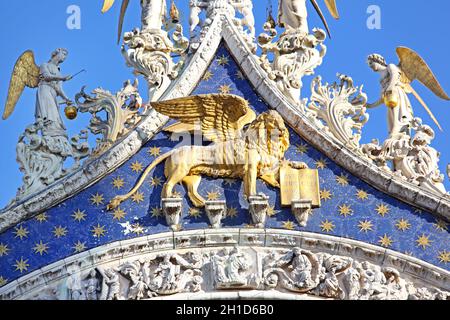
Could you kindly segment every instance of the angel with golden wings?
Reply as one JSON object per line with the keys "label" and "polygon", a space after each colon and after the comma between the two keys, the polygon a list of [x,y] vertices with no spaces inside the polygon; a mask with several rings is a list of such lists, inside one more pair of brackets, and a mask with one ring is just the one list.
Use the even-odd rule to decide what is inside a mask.
{"label": "angel with golden wings", "polygon": [[[61,97],[68,106],[73,104],[65,93],[62,87],[62,82],[72,79],[72,76],[62,76],[60,70],[60,64],[64,62],[68,54],[68,50],[59,48],[55,50],[52,54],[49,62],[43,64],[39,67],[35,62],[33,51],[27,51],[20,56],[15,65],[11,78],[5,110],[3,116],[4,120],[8,119],[13,112],[21,95],[26,87],[33,88],[37,88],[35,115],[36,120],[41,119],[47,123],[46,130],[46,134],[53,136],[66,136],[66,128],[60,114],[58,97]],[[68,141],[67,143],[68,150],[71,150]]]}
{"label": "angel with golden wings", "polygon": [[[293,30],[302,32],[309,35],[308,18],[308,12],[306,4],[306,0],[279,0],[279,5],[278,20],[280,26],[285,28],[289,31]],[[325,0],[325,3],[328,9],[331,14],[335,19],[339,19],[339,15],[336,4],[336,0]],[[310,0],[313,6],[321,19],[327,30],[329,35],[330,35],[329,27],[326,19],[321,9],[316,0]]]}
{"label": "angel with golden wings", "polygon": [[380,99],[375,103],[366,105],[367,108],[374,108],[384,104],[388,107],[388,126],[390,137],[404,133],[409,134],[411,122],[414,118],[412,106],[408,94],[413,94],[419,101],[426,110],[438,127],[442,130],[441,126],[427,105],[410,84],[415,80],[418,80],[432,91],[437,96],[445,100],[450,100],[450,99],[425,61],[417,53],[410,49],[405,47],[398,47],[397,54],[400,60],[399,65],[391,64],[387,64],[385,59],[381,55],[373,54],[368,57],[368,64],[373,70],[381,75],[381,83],[382,91]]}

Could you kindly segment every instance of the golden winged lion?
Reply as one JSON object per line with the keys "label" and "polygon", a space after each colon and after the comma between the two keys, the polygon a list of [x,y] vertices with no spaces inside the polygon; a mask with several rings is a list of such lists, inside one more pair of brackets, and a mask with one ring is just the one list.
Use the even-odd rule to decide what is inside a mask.
{"label": "golden winged lion", "polygon": [[400,61],[399,65],[391,64],[387,64],[385,58],[378,54],[373,54],[368,57],[368,64],[374,71],[380,74],[382,90],[381,98],[375,103],[366,105],[369,109],[385,104],[388,108],[388,120],[389,132],[391,136],[407,131],[414,117],[411,103],[407,95],[412,93],[426,110],[438,127],[443,130],[438,121],[424,101],[414,89],[411,84],[415,80],[417,80],[427,87],[437,96],[445,100],[450,100],[450,98],[443,89],[436,77],[428,65],[420,55],[411,49],[406,47],[398,47],[396,51]]}
{"label": "golden winged lion", "polygon": [[[138,191],[151,171],[165,160],[165,174],[167,178],[162,191],[161,198],[171,198],[173,194],[173,189],[176,184],[183,183],[186,187],[190,199],[196,208],[205,206],[205,200],[197,191],[202,175],[213,177],[237,179],[244,179],[244,192],[247,198],[257,194],[256,181],[261,179],[273,187],[280,187],[280,165],[287,165],[295,169],[307,169],[306,163],[287,161],[283,158],[290,145],[289,132],[282,118],[278,112],[272,110],[256,116],[246,100],[237,96],[220,94],[210,94],[194,96],[151,104],[156,111],[180,122],[165,128],[166,132],[192,132],[195,128],[199,128],[204,138],[213,142],[207,146],[192,145],[179,147],[161,156],[148,166],[133,189],[128,194],[115,197],[108,205],[108,210],[113,210]],[[243,128],[248,125],[247,129]]]}

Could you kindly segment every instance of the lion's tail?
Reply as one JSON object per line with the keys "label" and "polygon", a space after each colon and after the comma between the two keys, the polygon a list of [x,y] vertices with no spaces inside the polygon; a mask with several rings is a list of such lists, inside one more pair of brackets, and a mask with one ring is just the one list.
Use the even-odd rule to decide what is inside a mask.
{"label": "lion's tail", "polygon": [[146,169],[141,176],[139,180],[132,190],[128,193],[125,195],[117,196],[111,200],[109,204],[107,206],[107,210],[110,211],[115,209],[123,202],[127,200],[135,194],[139,189],[142,185],[149,174],[155,167],[164,161],[172,155],[175,150],[171,150],[173,151],[168,152],[165,154],[160,156],[151,163]]}

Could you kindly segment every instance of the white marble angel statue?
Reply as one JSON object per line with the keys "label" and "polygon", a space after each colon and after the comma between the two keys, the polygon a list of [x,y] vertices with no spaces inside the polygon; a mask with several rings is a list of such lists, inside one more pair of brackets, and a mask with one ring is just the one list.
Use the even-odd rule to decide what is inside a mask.
{"label": "white marble angel statue", "polygon": [[76,159],[77,166],[79,166],[79,161],[89,155],[89,148],[85,142],[88,136],[84,133],[69,140],[66,129],[59,110],[61,104],[59,99],[70,108],[76,109],[62,88],[62,83],[71,80],[74,76],[62,76],[60,66],[66,59],[69,51],[60,48],[53,52],[49,61],[40,66],[36,65],[33,52],[29,50],[22,54],[16,62],[11,78],[3,119],[8,119],[14,111],[22,93],[26,87],[37,89],[34,124],[30,125],[20,137],[17,146],[17,160],[24,175],[23,179],[24,185],[19,189],[18,198],[31,194],[40,190],[67,174],[68,171],[64,168],[64,162],[69,156]]}
{"label": "white marble angel statue", "polygon": [[[142,30],[161,30],[164,23],[167,12],[167,4],[166,0],[140,0],[142,12]],[[129,5],[130,0],[122,0],[119,22],[118,31],[118,42],[120,42],[122,35],[123,26],[125,15]],[[104,0],[102,11],[104,13],[110,10],[116,0]]]}
{"label": "white marble angel statue", "polygon": [[400,60],[399,65],[391,64],[387,64],[385,59],[380,54],[373,54],[368,57],[368,64],[373,70],[381,75],[381,83],[382,91],[380,99],[377,102],[367,105],[367,108],[374,108],[384,104],[388,107],[388,126],[390,138],[402,133],[409,134],[411,122],[414,118],[412,105],[407,94],[413,94],[419,101],[429,114],[438,127],[442,130],[441,126],[429,108],[410,84],[417,79],[439,97],[446,100],[450,100],[450,98],[445,92],[427,64],[417,53],[410,49],[405,47],[400,47],[396,49]]}
{"label": "white marble angel statue", "polygon": [[[279,0],[278,21],[280,27],[284,27],[289,32],[293,31],[297,32],[301,32],[305,34],[309,34],[308,17],[308,12],[306,4],[306,0]],[[331,14],[335,19],[339,19],[339,15],[336,4],[336,0],[324,0],[325,3],[328,9]],[[328,32],[329,36],[331,33],[327,21],[321,9],[316,0],[310,0],[315,9],[319,15]]]}

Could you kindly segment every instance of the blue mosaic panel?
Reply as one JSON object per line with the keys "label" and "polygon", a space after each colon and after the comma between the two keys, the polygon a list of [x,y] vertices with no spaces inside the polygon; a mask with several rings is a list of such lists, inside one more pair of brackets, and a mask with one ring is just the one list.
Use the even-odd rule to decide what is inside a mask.
{"label": "blue mosaic panel", "polygon": [[[112,174],[72,198],[40,215],[22,223],[0,235],[0,286],[42,267],[77,253],[109,243],[141,236],[170,231],[160,210],[160,195],[165,178],[163,165],[158,166],[147,179],[140,191],[133,198],[125,202],[114,212],[106,212],[105,206],[114,196],[128,192],[134,185],[145,167],[151,164],[156,157],[172,149],[179,142],[173,141],[164,133],[160,133],[135,155]],[[337,165],[303,140],[291,129],[291,146],[285,155],[288,159],[306,162],[310,167],[319,169],[322,202],[322,207],[315,210],[306,227],[300,227],[289,209],[281,208],[279,190],[269,187],[258,180],[258,191],[270,196],[271,207],[267,227],[323,233],[362,241],[406,253],[450,271],[448,224],[435,218],[430,214],[417,209],[378,191]],[[225,47],[223,45],[193,94],[230,93],[244,97],[259,114],[269,108],[254,91]],[[226,199],[229,208],[228,216],[223,223],[224,227],[244,227],[251,223],[248,206],[243,197],[243,186],[240,180],[214,179],[204,177],[198,191],[208,200]],[[209,228],[205,213],[194,208],[186,196],[183,186],[177,186],[176,191],[184,197],[183,230]]]}

